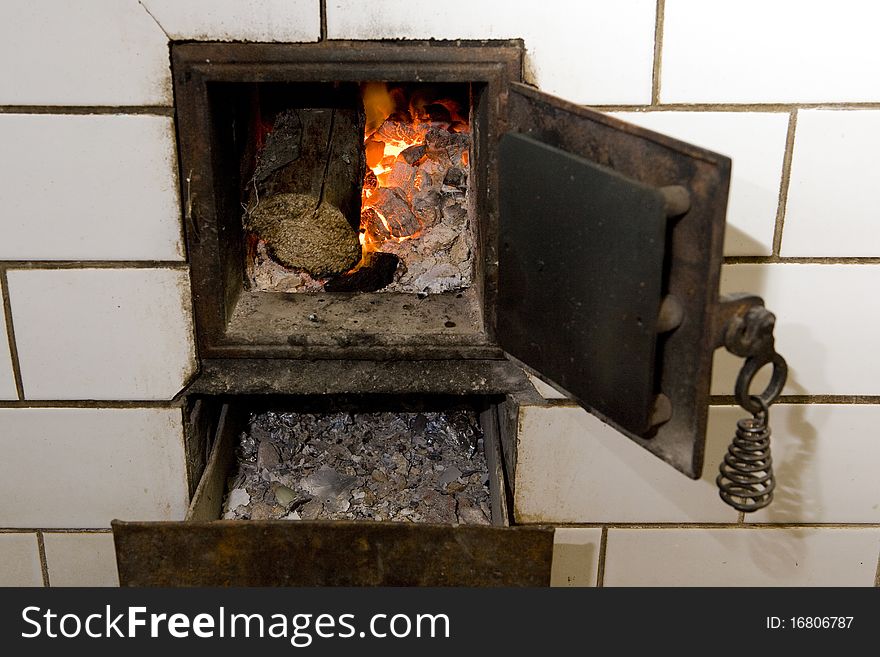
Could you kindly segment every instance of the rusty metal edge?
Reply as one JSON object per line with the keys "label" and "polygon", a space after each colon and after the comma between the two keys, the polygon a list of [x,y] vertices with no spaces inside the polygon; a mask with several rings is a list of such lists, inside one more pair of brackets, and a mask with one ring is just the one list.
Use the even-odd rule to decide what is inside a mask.
{"label": "rusty metal edge", "polygon": [[344,521],[261,521],[127,522],[114,520],[112,524],[121,586],[548,586],[552,559],[554,528],[545,525],[506,527],[396,523],[364,523]]}
{"label": "rusty metal edge", "polygon": [[[503,113],[503,85],[510,80],[521,80],[524,47],[521,40],[436,42],[430,41],[379,42],[337,41],[309,44],[205,43],[172,43],[171,52],[182,198],[186,199],[185,226],[188,259],[191,267],[198,350],[201,357],[224,344],[225,326],[236,298],[236,291],[226,283],[227,273],[220,259],[219,221],[214,204],[214,183],[211,168],[197,168],[200,163],[211,162],[207,83],[214,81],[258,81],[281,80],[308,81],[392,79],[436,81],[440,80],[483,83],[493,88],[491,103],[487,102],[484,131],[490,139]],[[496,250],[494,242],[482,248],[483,276],[483,302],[487,336],[491,341],[494,331],[494,289],[492,264]],[[483,222],[498,222],[492,199],[478,188],[477,212]],[[276,357],[297,358],[310,357],[309,350],[271,353]],[[247,355],[231,348],[223,357],[235,358]],[[488,241],[492,242],[495,232],[490,224]],[[259,72],[254,64],[264,65]],[[483,188],[493,185],[490,180]]]}
{"label": "rusty metal edge", "polygon": [[319,394],[507,394],[528,389],[531,385],[522,369],[506,359],[494,360],[398,360],[394,361],[332,360],[288,360],[267,358],[263,359],[204,359],[199,374],[181,395],[202,394],[220,395],[235,394],[279,394],[296,395]]}

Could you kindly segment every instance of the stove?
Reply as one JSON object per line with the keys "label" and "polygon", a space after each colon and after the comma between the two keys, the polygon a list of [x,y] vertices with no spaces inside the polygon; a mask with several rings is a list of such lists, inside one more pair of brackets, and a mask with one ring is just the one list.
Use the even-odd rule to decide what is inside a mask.
{"label": "stove", "polygon": [[[784,381],[784,363],[772,359],[772,318],[757,297],[717,298],[731,161],[727,158],[544,94],[522,82],[522,42],[324,42],[315,44],[173,43],[172,60],[184,215],[200,370],[184,391],[189,416],[188,457],[194,496],[187,523],[115,523],[121,581],[170,585],[188,571],[194,583],[246,584],[287,583],[379,584],[399,581],[376,576],[375,564],[390,560],[419,584],[473,583],[534,585],[549,579],[552,530],[515,525],[508,503],[515,468],[518,408],[540,402],[527,374],[541,378],[689,477],[701,476],[713,351],[723,345],[752,363],[738,394],[748,399],[748,385],[760,365],[772,362]],[[273,417],[304,417],[321,405],[320,427],[354,409],[465,407],[479,417],[493,506],[489,526],[405,524],[379,521],[250,519],[213,523],[230,505],[223,486],[233,469],[234,446],[267,403]],[[242,557],[268,545],[293,560],[309,559],[301,577],[275,568],[251,569]],[[289,485],[272,480],[268,469],[259,494],[279,513],[298,513]],[[365,490],[357,459],[349,471],[321,475],[357,483],[342,493],[345,505]],[[334,540],[366,546],[351,569],[344,553],[325,549]],[[427,571],[418,567],[427,544],[438,546]],[[401,443],[424,438],[419,428]],[[287,464],[279,478],[300,466]]]}

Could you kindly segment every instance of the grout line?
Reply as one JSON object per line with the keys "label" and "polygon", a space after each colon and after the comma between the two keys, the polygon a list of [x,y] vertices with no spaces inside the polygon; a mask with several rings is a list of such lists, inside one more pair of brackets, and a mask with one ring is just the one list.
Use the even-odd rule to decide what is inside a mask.
{"label": "grout line", "polygon": [[[781,395],[774,404],[785,405],[824,404],[847,405],[880,405],[880,396],[858,395],[829,395]],[[535,404],[542,408],[583,408],[578,402],[570,399],[545,399],[542,404]],[[711,395],[709,399],[709,406],[739,406],[733,395]]]}
{"label": "grout line", "polygon": [[608,527],[602,527],[597,567],[596,586],[598,588],[603,588],[604,586],[605,565],[607,552],[607,543]]}
{"label": "grout line", "polygon": [[170,106],[73,106],[51,105],[5,105],[0,107],[0,114],[24,114],[47,115],[147,115],[174,116],[174,108]]}
{"label": "grout line", "polygon": [[790,114],[786,139],[779,194],[778,207],[774,230],[772,252],[775,257],[780,257],[783,229],[790,183],[790,178],[797,119],[797,110],[793,110]]}
{"label": "grout line", "polygon": [[[769,256],[728,256],[723,259],[723,264],[727,265],[744,264],[811,264],[832,265],[849,264],[872,265],[880,264],[880,257],[781,257],[777,255]],[[783,219],[779,214],[776,221],[776,231],[779,235],[780,242]],[[774,238],[774,248],[778,247],[775,233]],[[784,203],[780,208],[779,212],[784,214]]]}
{"label": "grout line", "polygon": [[801,109],[880,109],[880,102],[829,102],[827,103],[675,103],[646,105],[642,104],[598,104],[588,105],[592,109],[605,112],[664,112],[668,111],[693,112],[769,112],[789,113]]}
{"label": "grout line", "polygon": [[654,47],[652,73],[651,105],[656,106],[660,104],[661,73],[663,28],[665,9],[665,0],[657,0],[656,6],[655,21]]}
{"label": "grout line", "polygon": [[23,382],[19,357],[15,335],[7,275],[7,271],[0,266],[0,291],[2,291],[2,303],[7,335],[8,346],[16,392],[19,402],[25,399],[23,386]]}
{"label": "grout line", "polygon": [[[549,525],[559,528],[622,529],[692,529],[696,530],[715,529],[747,529],[752,530],[771,529],[880,529],[880,522],[858,523],[851,522],[831,523],[789,523],[747,522],[741,525],[736,522],[623,522],[570,523],[540,522],[538,523],[518,523],[518,526]],[[68,528],[46,527],[0,527],[0,533],[33,533],[37,532],[50,533],[112,533],[112,528],[104,527]]]}
{"label": "grout line", "polygon": [[328,37],[327,22],[327,11],[326,0],[320,0],[319,4],[320,18],[320,41],[327,41]]}
{"label": "grout line", "polygon": [[0,269],[13,269],[36,270],[48,269],[52,270],[69,269],[166,269],[185,270],[189,266],[186,261],[144,260],[116,260],[108,261],[98,260],[92,261],[80,260],[0,260]]}
{"label": "grout line", "polygon": [[48,569],[43,533],[37,530],[36,534],[38,547],[38,551],[41,568],[43,584],[44,587],[50,587],[50,583]]}
{"label": "grout line", "polygon": [[642,529],[648,530],[661,529],[691,529],[695,530],[718,529],[746,529],[750,530],[799,529],[880,529],[880,523],[876,522],[856,523],[851,522],[831,523],[814,523],[804,522],[800,523],[784,522],[773,523],[767,522],[745,522],[741,524],[737,522],[611,522],[601,523],[552,523],[554,527],[563,528]]}
{"label": "grout line", "polygon": [[112,533],[112,529],[108,528],[20,528],[0,528],[0,534],[27,533],[36,533],[40,534],[53,533]]}
{"label": "grout line", "polygon": [[878,561],[877,568],[875,574],[874,586],[876,587],[880,587],[880,555],[878,555]]}
{"label": "grout line", "polygon": [[143,2],[142,0],[138,0],[138,4],[142,7],[163,33],[170,42],[171,38],[165,29],[158,20],[149,9]]}
{"label": "grout line", "polygon": [[50,533],[66,534],[73,533],[107,534],[112,534],[112,528],[93,528],[45,528],[40,530],[43,534]]}
{"label": "grout line", "polygon": [[[863,405],[880,404],[880,396],[854,396],[832,395],[782,395],[778,399],[773,405],[833,404],[838,405]],[[738,406],[733,395],[714,395],[710,397],[710,405],[721,405]]]}
{"label": "grout line", "polygon": [[18,401],[0,401],[0,409],[41,409],[64,408],[100,409],[176,409],[181,405],[173,400],[152,400],[140,401],[118,400],[22,400]]}
{"label": "grout line", "polygon": [[579,403],[571,399],[567,398],[551,398],[547,399],[543,399],[544,406],[555,407],[580,407]]}

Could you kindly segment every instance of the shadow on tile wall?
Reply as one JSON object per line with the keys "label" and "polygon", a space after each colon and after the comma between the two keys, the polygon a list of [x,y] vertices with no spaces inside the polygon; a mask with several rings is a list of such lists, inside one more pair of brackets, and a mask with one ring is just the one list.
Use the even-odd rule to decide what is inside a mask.
{"label": "shadow on tile wall", "polygon": [[[818,503],[819,492],[810,486],[805,485],[804,475],[816,457],[817,443],[820,433],[817,428],[807,420],[808,405],[792,406],[786,415],[785,424],[777,429],[777,433],[785,433],[787,441],[784,459],[777,460],[774,464],[777,486],[773,502],[766,512],[768,522],[781,522],[795,518],[804,518],[806,510]],[[771,411],[771,428],[773,416]]]}

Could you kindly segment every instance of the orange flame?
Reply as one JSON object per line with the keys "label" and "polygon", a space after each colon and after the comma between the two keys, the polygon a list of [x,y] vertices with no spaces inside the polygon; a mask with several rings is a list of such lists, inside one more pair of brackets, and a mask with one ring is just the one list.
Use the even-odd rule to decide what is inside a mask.
{"label": "orange flame", "polygon": [[[450,131],[465,132],[470,128],[459,104],[450,99],[435,99],[428,88],[417,90],[407,96],[402,86],[391,88],[384,82],[370,82],[363,85],[362,94],[366,117],[365,132],[365,149],[368,168],[363,185],[360,239],[364,253],[380,250],[384,242],[391,241],[398,243],[421,236],[422,226],[420,219],[417,227],[390,214],[388,209],[381,210],[376,204],[389,197],[378,192],[383,188],[390,188],[389,180],[402,153],[411,147],[424,145],[426,132],[433,126],[444,123]],[[421,189],[422,179],[417,175],[407,184],[416,190]],[[402,192],[409,197],[405,187]],[[444,114],[438,122],[438,114]]]}

